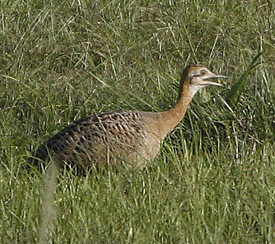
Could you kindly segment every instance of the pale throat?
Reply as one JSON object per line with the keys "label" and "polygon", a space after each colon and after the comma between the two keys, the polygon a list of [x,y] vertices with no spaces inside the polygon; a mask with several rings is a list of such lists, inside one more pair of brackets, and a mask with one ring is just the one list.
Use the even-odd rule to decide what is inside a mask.
{"label": "pale throat", "polygon": [[205,86],[199,85],[191,85],[189,88],[189,93],[192,97],[200,90]]}

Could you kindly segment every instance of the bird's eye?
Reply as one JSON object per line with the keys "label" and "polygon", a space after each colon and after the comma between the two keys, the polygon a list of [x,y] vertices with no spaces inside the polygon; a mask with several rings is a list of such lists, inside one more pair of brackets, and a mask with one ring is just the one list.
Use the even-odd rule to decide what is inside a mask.
{"label": "bird's eye", "polygon": [[206,74],[206,70],[201,70],[201,74],[203,75]]}

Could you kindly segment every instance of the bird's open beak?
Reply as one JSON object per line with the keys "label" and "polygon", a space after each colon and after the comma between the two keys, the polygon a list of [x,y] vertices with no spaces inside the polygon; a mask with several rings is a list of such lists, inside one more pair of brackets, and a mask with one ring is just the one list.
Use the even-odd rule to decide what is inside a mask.
{"label": "bird's open beak", "polygon": [[206,80],[202,83],[207,86],[209,85],[222,86],[223,86],[222,84],[214,82],[208,81],[208,79],[219,78],[228,78],[227,76],[223,75],[215,74],[213,73],[208,76],[203,78],[203,80]]}

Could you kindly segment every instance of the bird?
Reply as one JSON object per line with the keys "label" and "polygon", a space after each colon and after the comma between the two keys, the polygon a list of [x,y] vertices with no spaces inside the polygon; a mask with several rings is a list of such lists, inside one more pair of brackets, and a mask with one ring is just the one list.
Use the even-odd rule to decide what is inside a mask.
{"label": "bird", "polygon": [[127,168],[134,168],[143,165],[152,160],[159,154],[163,140],[184,118],[189,105],[197,92],[201,89],[208,86],[222,86],[221,84],[209,80],[215,78],[227,78],[227,76],[213,73],[207,68],[198,64],[189,64],[183,71],[181,77],[177,102],[173,107],[168,110],[161,112],[137,111],[132,110],[128,111],[109,111],[91,115],[74,122],[43,143],[29,160],[32,163],[44,163],[50,160],[59,166],[68,166],[76,169],[81,174],[87,170],[92,168],[97,164],[109,165],[116,164],[125,164]]}

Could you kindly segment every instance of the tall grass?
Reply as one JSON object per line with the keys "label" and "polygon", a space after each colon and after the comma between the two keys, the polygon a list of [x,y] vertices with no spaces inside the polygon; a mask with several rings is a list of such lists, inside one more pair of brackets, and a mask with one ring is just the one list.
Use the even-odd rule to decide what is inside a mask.
{"label": "tall grass", "polygon": [[[200,1],[117,1],[48,1],[1,1],[0,6],[1,15],[0,36],[1,43],[0,76],[0,168],[0,209],[0,243],[34,243],[39,242],[76,243],[274,243],[274,190],[275,164],[274,143],[275,119],[274,68],[274,6],[271,1]],[[183,68],[190,63],[200,63],[209,67],[215,72],[230,76],[222,89],[208,88],[196,96],[184,120],[165,141],[160,156],[143,169],[138,171],[122,170],[118,172],[103,169],[84,178],[79,178],[66,171],[57,175],[57,186],[44,188],[45,175],[34,170],[25,170],[26,158],[45,140],[74,120],[96,112],[121,109],[133,109],[151,111],[162,111],[172,107],[177,96],[178,79]],[[253,59],[258,53],[257,66],[250,70]],[[54,193],[54,202],[47,196],[47,191]],[[48,219],[46,206],[54,210]],[[242,84],[241,88],[234,84],[239,80]],[[232,104],[229,94],[236,96]],[[50,224],[48,229],[42,228]]]}

